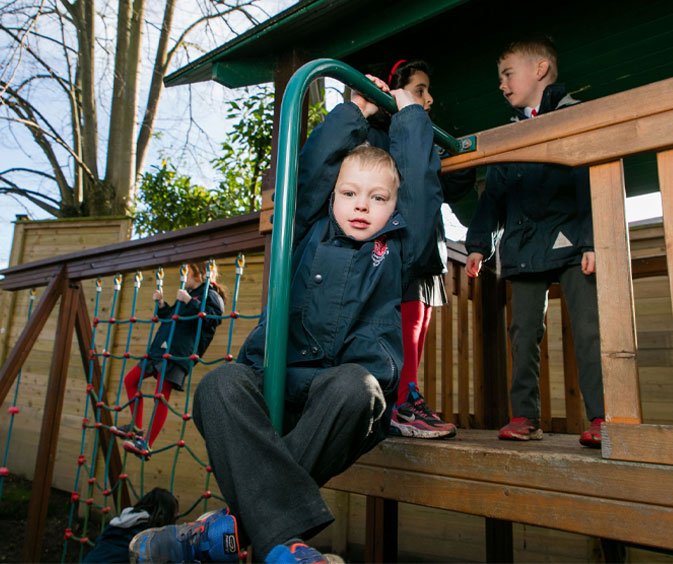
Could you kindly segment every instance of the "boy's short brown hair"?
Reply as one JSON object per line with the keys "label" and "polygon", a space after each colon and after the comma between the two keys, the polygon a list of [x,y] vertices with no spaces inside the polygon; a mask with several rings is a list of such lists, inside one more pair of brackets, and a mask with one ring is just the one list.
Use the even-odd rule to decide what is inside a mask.
{"label": "boy's short brown hair", "polygon": [[499,54],[497,60],[498,63],[508,55],[518,53],[545,58],[550,61],[550,67],[549,71],[552,82],[556,82],[558,75],[558,52],[552,40],[548,35],[541,33],[532,33],[512,42],[503,49]]}
{"label": "boy's short brown hair", "polygon": [[349,160],[356,160],[361,166],[374,169],[378,168],[383,169],[388,169],[393,177],[395,188],[399,188],[400,182],[400,178],[396,163],[391,155],[387,151],[373,146],[367,141],[351,150],[343,160],[342,165]]}

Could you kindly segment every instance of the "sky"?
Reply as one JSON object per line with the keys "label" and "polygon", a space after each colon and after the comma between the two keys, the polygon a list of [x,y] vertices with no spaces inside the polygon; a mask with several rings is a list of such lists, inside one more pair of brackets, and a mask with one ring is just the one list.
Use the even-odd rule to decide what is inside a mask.
{"label": "sky", "polygon": [[[189,126],[189,111],[195,112],[199,118],[205,131],[190,132],[194,146],[202,151],[202,155],[191,155],[193,168],[188,172],[197,183],[206,182],[210,169],[208,159],[217,154],[227,123],[223,116],[212,109],[223,106],[225,101],[240,94],[211,82],[194,85],[189,89],[189,96],[195,101],[188,111],[183,104],[182,113],[172,111],[177,105],[178,100],[186,96],[186,87],[169,88],[164,91],[156,124],[156,131],[162,131],[161,143],[152,143],[148,160],[148,166],[161,160],[162,154],[171,150],[171,143],[179,143],[184,136],[184,129]],[[0,269],[8,265],[16,215],[28,213],[32,219],[48,219],[50,216],[35,206],[28,205],[9,196],[0,196]],[[627,199],[626,208],[628,222],[662,216],[660,193],[655,193]],[[453,240],[463,240],[466,230],[446,208],[445,217],[448,237]],[[0,154],[0,170],[16,165],[17,160],[24,159],[25,155],[12,153],[3,145]],[[294,3],[294,0],[263,0],[266,11],[270,14],[274,14]],[[328,88],[328,94],[332,92],[332,97],[328,99],[328,107],[340,100],[335,90]],[[328,85],[340,90],[340,85],[328,79]],[[172,65],[171,71],[178,67]]]}

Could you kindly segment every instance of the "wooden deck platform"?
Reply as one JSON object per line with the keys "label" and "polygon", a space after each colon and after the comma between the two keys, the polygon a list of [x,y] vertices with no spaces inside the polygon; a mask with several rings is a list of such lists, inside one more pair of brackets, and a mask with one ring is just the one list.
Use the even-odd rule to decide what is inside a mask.
{"label": "wooden deck platform", "polygon": [[568,531],[673,550],[673,469],[667,465],[636,463],[602,459],[600,451],[581,447],[577,435],[545,434],[543,441],[523,442],[499,441],[494,430],[459,430],[457,438],[444,441],[390,438],[365,455],[349,470],[331,480],[326,487],[376,497]]}

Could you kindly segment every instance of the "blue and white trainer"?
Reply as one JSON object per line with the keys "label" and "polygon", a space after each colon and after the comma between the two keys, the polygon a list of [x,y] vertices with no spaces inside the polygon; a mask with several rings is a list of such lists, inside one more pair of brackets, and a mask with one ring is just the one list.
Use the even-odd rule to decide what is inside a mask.
{"label": "blue and white trainer", "polygon": [[230,563],[238,563],[243,556],[240,550],[236,518],[225,509],[205,513],[195,522],[148,529],[135,535],[129,546],[130,563],[134,564],[147,562],[158,563],[205,562]]}
{"label": "blue and white trainer", "polygon": [[300,540],[296,539],[275,546],[266,557],[264,561],[267,564],[293,564],[297,563],[306,564],[328,564],[328,558],[315,549],[307,545]]}

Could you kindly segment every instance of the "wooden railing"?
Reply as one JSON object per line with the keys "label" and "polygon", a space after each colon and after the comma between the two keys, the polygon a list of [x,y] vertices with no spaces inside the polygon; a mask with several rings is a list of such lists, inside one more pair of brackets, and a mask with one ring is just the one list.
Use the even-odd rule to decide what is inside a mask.
{"label": "wooden railing", "polygon": [[[92,323],[81,284],[82,280],[181,264],[185,262],[220,258],[264,249],[266,239],[259,232],[259,214],[255,213],[137,240],[100,247],[20,265],[0,271],[5,277],[2,283],[3,291],[47,286],[39,302],[0,370],[0,403],[3,402],[56,304],[60,301],[59,312],[39,443],[37,453],[21,562],[39,562],[49,497],[51,487],[73,336],[77,335],[81,359],[87,373],[89,365],[89,351],[92,341]],[[112,448],[110,464],[111,484],[117,483],[122,466],[119,450]],[[94,389],[99,389],[102,376],[98,360],[94,356],[92,380]],[[100,410],[101,421],[106,428],[112,425],[112,418],[108,410]],[[100,434],[102,447],[105,452],[112,438],[107,431]],[[122,486],[122,507],[130,505],[130,497]],[[104,395],[101,400],[107,404],[107,399]]]}

